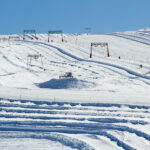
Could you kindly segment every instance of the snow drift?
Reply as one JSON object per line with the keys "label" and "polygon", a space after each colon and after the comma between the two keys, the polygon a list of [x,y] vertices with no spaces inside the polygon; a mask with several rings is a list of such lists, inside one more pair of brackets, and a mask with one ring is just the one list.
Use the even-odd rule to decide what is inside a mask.
{"label": "snow drift", "polygon": [[75,78],[71,78],[69,79],[52,79],[48,81],[38,84],[36,84],[38,87],[43,88],[58,89],[68,89],[75,88],[79,89],[84,88],[88,88],[96,86],[96,84],[94,83],[83,80],[79,80]]}

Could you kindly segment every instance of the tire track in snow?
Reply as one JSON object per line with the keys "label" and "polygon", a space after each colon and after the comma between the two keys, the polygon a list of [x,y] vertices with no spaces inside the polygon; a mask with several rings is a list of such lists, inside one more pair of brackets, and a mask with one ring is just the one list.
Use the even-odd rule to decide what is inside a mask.
{"label": "tire track in snow", "polygon": [[106,35],[110,35],[115,36],[123,38],[137,42],[141,43],[145,45],[150,45],[150,40],[149,39],[138,36],[134,35],[130,35],[121,33],[113,33],[109,34]]}
{"label": "tire track in snow", "polygon": [[12,59],[10,59],[5,55],[1,52],[0,53],[2,56],[3,54],[3,58],[13,66],[14,66],[18,68],[26,70],[30,72],[37,73],[39,72],[34,70],[33,70],[27,67],[21,66],[17,64],[12,61],[10,60]]}
{"label": "tire track in snow", "polygon": [[[46,58],[44,54],[43,56],[48,62],[53,62],[51,61],[49,59],[49,57],[47,57],[49,55],[51,57],[55,58],[55,62],[53,61],[55,63],[57,63],[58,66],[58,64],[62,65],[66,65],[64,66],[68,65],[72,67],[73,66],[77,68],[80,68],[84,70],[95,74],[99,74],[98,70],[97,72],[96,72],[92,70],[86,68],[88,67],[86,66],[83,67],[83,63],[82,65],[78,64],[79,65],[75,64],[73,64],[71,63],[75,61],[68,59],[68,58],[68,56],[66,55],[64,56],[63,56],[64,54],[63,53],[59,54],[55,52],[57,51],[53,50],[53,48],[51,49],[45,45],[43,45],[39,42],[40,43],[37,43],[34,45],[38,47],[38,45],[40,50],[40,47],[44,48],[46,50],[47,49],[49,50],[47,52],[45,51],[46,54]],[[59,61],[56,62],[57,59],[60,60],[55,56],[59,56],[59,58],[63,58],[63,60],[67,61],[68,62],[70,63],[66,63]],[[38,49],[34,49],[24,44],[24,46],[27,46],[25,47],[32,49],[30,50],[35,50],[33,51],[40,53],[36,50]],[[50,51],[51,52],[52,52],[56,55],[50,55]],[[25,42],[30,42],[28,41],[27,41]],[[64,57],[67,56],[67,57],[66,59],[66,57]]]}
{"label": "tire track in snow", "polygon": [[[107,66],[106,70],[107,69],[110,70],[116,73],[129,78],[132,78],[124,74],[119,72],[120,71],[116,71],[111,68],[108,68],[110,67],[117,68],[115,69],[123,70],[130,74],[135,76],[138,77],[142,78],[147,79],[149,80],[150,78],[149,76],[143,75],[127,68],[117,65],[100,61],[88,60],[77,57],[71,54],[60,48],[56,46],[50,45],[52,44],[48,44],[41,42],[26,41],[24,42],[29,43],[36,44],[36,46],[40,46],[44,48],[46,48],[52,50],[49,47],[56,49],[62,54],[74,59],[77,61],[87,62],[94,63],[101,65],[103,65]],[[99,74],[99,72],[96,72],[96,74]],[[89,71],[91,70],[87,69],[85,69]],[[60,55],[61,57],[63,56],[61,55]],[[81,68],[83,68],[82,66]]]}
{"label": "tire track in snow", "polygon": [[36,133],[35,135],[32,131],[30,134],[30,132],[27,134],[23,132],[20,134],[18,136],[17,132],[16,135],[12,135],[10,131],[10,134],[8,131],[7,136],[0,133],[0,138],[26,138],[39,139],[43,139],[59,142],[66,146],[68,146],[74,149],[75,147],[75,149],[79,149],[94,150],[94,148],[86,143],[77,139],[65,136],[66,135],[62,135],[57,133],[58,134],[54,133],[56,134],[51,133],[47,134],[47,133],[42,134]]}
{"label": "tire track in snow", "polygon": [[[50,110],[40,110],[34,109],[36,110],[26,109],[21,109],[5,108],[7,107],[5,104],[5,107],[0,109],[0,116],[2,117],[5,115],[6,118],[13,118],[19,116],[17,117],[24,118],[30,118],[30,116],[33,119],[43,119],[41,118],[48,119],[61,119],[60,117],[57,117],[59,113],[60,115],[67,116],[66,119],[75,119],[77,118],[69,117],[69,115],[76,116],[82,116],[77,120],[85,120],[97,122],[109,122],[107,123],[120,122],[125,123],[129,122],[133,124],[149,124],[149,122],[142,121],[143,118],[150,118],[150,115],[146,114],[150,112],[147,112],[147,111],[143,113],[143,112],[125,111],[126,112],[122,111],[113,111],[113,112],[110,110],[103,112],[103,110],[99,111],[95,110],[79,109],[70,109],[69,107],[66,112],[66,109],[64,109],[60,110],[59,106],[57,111],[57,108]],[[97,116],[97,117],[93,119],[89,117],[90,118],[84,117],[87,116]],[[136,120],[129,120],[129,118],[131,118],[133,117],[133,115]],[[121,120],[120,120],[119,117],[125,118]],[[7,114],[2,114],[1,112],[5,112]],[[104,116],[109,116],[106,118],[102,118]],[[55,115],[55,117],[52,117],[52,115]],[[112,118],[115,117],[116,117],[116,119]],[[14,113],[13,115],[10,113]],[[100,116],[101,118],[97,118]],[[63,119],[65,119],[65,118],[66,117],[62,118]],[[24,115],[21,114],[25,113],[24,114]],[[84,113],[82,112],[85,111]],[[121,115],[119,114],[122,113]],[[132,112],[132,117],[131,115]],[[46,115],[48,116],[43,116]],[[14,115],[15,113],[15,117]],[[128,117],[128,121],[127,119]],[[32,117],[31,116],[32,114]]]}
{"label": "tire track in snow", "polygon": [[70,53],[69,53],[62,49],[58,47],[54,46],[53,45],[40,42],[34,42],[37,43],[44,45],[48,47],[51,47],[57,49],[57,50],[65,55],[66,55],[74,59],[79,61],[90,62],[99,64],[112,67],[118,69],[122,70],[132,75],[142,78],[150,80],[150,76],[143,75],[130,69],[117,65],[109,63],[98,61],[90,60],[86,60],[73,55]]}
{"label": "tire track in snow", "polygon": [[[17,134],[13,134],[15,138],[23,137],[26,138],[26,136],[22,136],[22,132],[23,133],[27,135],[26,132],[33,135],[29,135],[28,138],[38,138],[41,133],[41,139],[47,139],[57,141],[65,145],[68,143],[70,144],[66,145],[74,149],[73,140],[76,144],[76,149],[87,149],[87,147],[94,148],[81,140],[77,140],[75,134],[81,134],[85,136],[88,135],[97,135],[105,137],[111,141],[112,143],[116,143],[117,146],[122,148],[126,150],[133,150],[135,145],[129,145],[117,137],[111,134],[107,133],[107,131],[111,131],[128,132],[142,138],[147,141],[150,141],[150,136],[149,134],[133,128],[129,127],[128,124],[132,124],[138,127],[138,125],[143,126],[149,126],[149,122],[145,121],[146,114],[150,114],[149,110],[150,106],[127,105],[115,104],[91,103],[80,103],[58,102],[35,101],[23,100],[6,100],[0,99],[0,132],[0,137],[2,137],[5,132],[14,132]],[[121,114],[127,111],[129,119],[122,116],[124,115],[112,116],[110,119],[109,115],[113,110],[114,115],[117,114]],[[136,121],[132,113],[142,113],[144,117],[139,119],[138,117]],[[62,134],[56,138],[56,137],[51,136],[52,133]],[[67,136],[62,135],[67,134],[73,135],[73,139]],[[5,138],[12,137],[9,135],[5,134]],[[49,132],[50,136],[43,136]],[[101,112],[104,115],[101,118]],[[103,111],[107,111],[104,114]],[[97,113],[97,119],[95,117]],[[73,112],[75,114],[72,116]]]}

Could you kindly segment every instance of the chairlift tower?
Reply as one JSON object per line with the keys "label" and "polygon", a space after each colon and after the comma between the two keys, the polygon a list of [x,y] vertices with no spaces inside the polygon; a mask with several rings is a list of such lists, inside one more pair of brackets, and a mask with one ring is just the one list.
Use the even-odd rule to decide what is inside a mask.
{"label": "chairlift tower", "polygon": [[90,58],[92,58],[92,54],[93,48],[92,50],[93,46],[95,47],[99,46],[104,47],[106,47],[107,55],[107,57],[110,57],[109,48],[108,47],[108,43],[106,42],[100,42],[96,43],[98,42],[93,42],[92,44],[91,42],[90,53]]}
{"label": "chairlift tower", "polygon": [[9,42],[9,38],[3,37],[4,38],[0,38],[0,42]]}
{"label": "chairlift tower", "polygon": [[64,41],[63,37],[63,33],[62,30],[52,30],[48,31],[48,44],[50,41],[50,35],[53,34],[61,34],[62,42]]}
{"label": "chairlift tower", "polygon": [[[39,40],[38,39],[36,35],[36,30],[24,30],[23,33],[23,40],[25,40],[26,35],[29,34],[33,34],[35,39]],[[33,39],[32,37],[31,39]]]}
{"label": "chairlift tower", "polygon": [[40,57],[41,61],[41,65],[43,66],[43,62],[42,57],[44,57],[40,54],[28,54],[27,57],[27,66],[31,66],[32,60],[38,60]]}
{"label": "chairlift tower", "polygon": [[13,41],[20,40],[20,37],[18,36],[14,36],[12,35],[8,37],[9,42],[10,41]]}

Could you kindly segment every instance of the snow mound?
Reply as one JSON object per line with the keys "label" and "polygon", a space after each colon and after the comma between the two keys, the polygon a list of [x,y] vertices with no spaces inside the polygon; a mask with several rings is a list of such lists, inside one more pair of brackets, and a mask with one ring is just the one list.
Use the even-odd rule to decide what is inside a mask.
{"label": "snow mound", "polygon": [[95,83],[86,81],[84,80],[79,80],[75,78],[71,78],[69,79],[52,79],[48,81],[42,83],[36,84],[38,87],[43,88],[58,89],[64,89],[75,88],[79,88],[77,89],[92,87],[96,86]]}

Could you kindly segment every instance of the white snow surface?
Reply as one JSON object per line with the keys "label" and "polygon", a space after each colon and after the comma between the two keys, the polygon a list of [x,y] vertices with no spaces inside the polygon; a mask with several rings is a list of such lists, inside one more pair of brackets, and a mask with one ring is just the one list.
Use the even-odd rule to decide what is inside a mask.
{"label": "white snow surface", "polygon": [[[150,28],[135,31],[121,32],[106,34],[66,34],[60,35],[54,34],[50,35],[50,42],[47,41],[48,34],[37,34],[37,38],[30,34],[23,39],[22,35],[1,35],[0,38],[0,149],[3,150],[15,149],[19,150],[28,149],[32,150],[55,149],[98,149],[108,150],[125,149],[129,150],[136,149],[144,150],[149,149],[150,145],[150,66]],[[92,58],[89,58],[90,54],[91,42],[108,42],[110,57],[107,57],[107,52],[106,47],[97,46],[93,47]],[[59,78],[67,72],[71,72],[74,78]],[[11,36],[19,36],[20,39],[13,39],[6,40]],[[36,56],[40,56],[36,59],[27,56]],[[62,43],[62,35],[64,40]]]}
{"label": "white snow surface", "polygon": [[[38,40],[30,39],[30,34],[24,42],[20,34],[20,40],[18,40],[0,41],[0,97],[6,98],[25,99],[38,99],[51,100],[56,99],[62,101],[102,102],[140,104],[149,104],[150,90],[150,52],[149,47],[150,41],[150,34],[148,30],[119,33],[115,33],[104,35],[68,34],[64,34],[64,42],[61,42],[61,35],[51,35],[50,38],[54,42],[47,43],[47,34],[37,34]],[[107,57],[106,47],[93,47],[93,58],[89,58],[91,42],[108,42],[110,57]],[[72,72],[74,79],[59,79],[60,76],[66,73],[64,72]],[[37,59],[30,59],[27,55],[42,55]],[[39,85],[43,85],[41,89]],[[141,63],[143,67],[140,68]],[[119,55],[121,59],[118,59]],[[9,37],[9,35],[5,37]]]}

